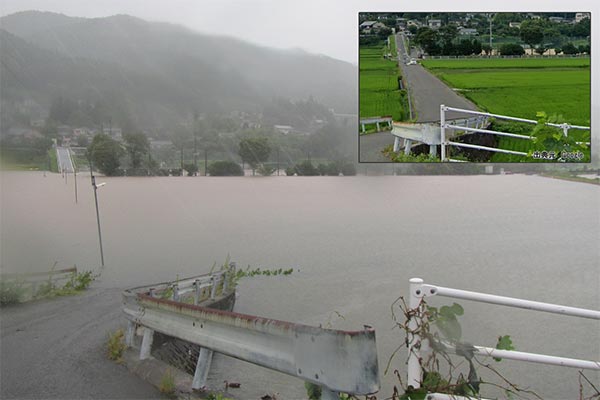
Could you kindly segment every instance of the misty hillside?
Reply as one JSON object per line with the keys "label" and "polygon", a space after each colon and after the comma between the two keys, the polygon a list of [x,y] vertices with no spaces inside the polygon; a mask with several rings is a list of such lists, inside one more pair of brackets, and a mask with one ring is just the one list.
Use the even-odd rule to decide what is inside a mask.
{"label": "misty hillside", "polygon": [[296,50],[277,50],[253,45],[233,38],[200,34],[176,25],[150,22],[124,15],[91,19],[69,17],[59,14],[28,11],[0,18],[0,44],[2,51],[2,101],[33,99],[47,108],[52,98],[63,96],[93,102],[101,99],[106,103],[118,104],[140,127],[161,126],[167,121],[172,122],[197,110],[203,112],[240,110],[245,111],[259,111],[275,97],[302,99],[312,96],[318,101],[341,112],[355,113],[356,107],[356,67],[348,63]]}

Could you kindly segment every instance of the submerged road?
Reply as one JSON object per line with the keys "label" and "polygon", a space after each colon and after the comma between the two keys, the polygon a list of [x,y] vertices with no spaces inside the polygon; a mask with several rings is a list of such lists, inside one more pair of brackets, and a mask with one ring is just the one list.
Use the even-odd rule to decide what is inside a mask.
{"label": "submerged road", "polygon": [[0,351],[2,358],[0,369],[0,399],[165,399],[157,389],[128,371],[126,367],[109,360],[106,355],[106,343],[109,335],[122,325],[120,289],[100,289],[92,288],[80,295],[63,297],[4,307],[0,319]]}

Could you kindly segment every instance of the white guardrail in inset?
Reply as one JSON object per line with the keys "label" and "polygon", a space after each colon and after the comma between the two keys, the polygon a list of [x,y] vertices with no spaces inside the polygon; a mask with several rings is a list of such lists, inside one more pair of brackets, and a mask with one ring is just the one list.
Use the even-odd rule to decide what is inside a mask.
{"label": "white guardrail in inset", "polygon": [[[123,291],[123,310],[129,322],[126,341],[131,347],[137,326],[143,327],[144,332],[140,352],[140,359],[149,358],[154,331],[201,346],[193,382],[192,389],[199,389],[205,386],[211,357],[213,351],[290,375],[321,386],[323,399],[337,399],[339,392],[358,395],[371,394],[379,390],[379,379],[375,332],[370,326],[358,331],[345,331],[319,328],[295,323],[197,306],[199,290],[204,287],[211,287],[211,297],[215,298],[216,284],[221,278],[228,282],[228,277],[221,273],[216,275],[186,279],[178,282],[169,300],[152,297],[157,291],[148,286]],[[195,305],[176,301],[183,293],[196,292]],[[163,284],[163,290],[167,290],[170,284]]]}
{"label": "white guardrail in inset", "polygon": [[[536,137],[478,128],[473,128],[454,123],[447,123],[445,112],[452,111],[481,116],[506,120],[533,124],[537,124],[538,121],[483,112],[462,109],[446,106],[442,104],[440,108],[441,148],[441,161],[458,161],[446,158],[447,146],[452,146],[476,149],[515,155],[527,156],[529,153],[510,150],[501,149],[484,146],[455,142],[447,140],[446,135],[446,130],[460,130],[469,132],[490,134],[500,136],[504,136],[518,138],[526,140],[532,140]],[[547,123],[544,125],[561,128],[565,137],[570,129],[585,130],[590,130],[590,127],[573,125],[566,123],[559,124],[551,123]],[[591,144],[587,142],[583,144]]]}
{"label": "white guardrail in inset", "polygon": [[[426,284],[419,278],[411,278],[410,283],[409,309],[414,310],[412,314],[418,317],[422,314],[417,311],[421,305],[423,297],[441,296],[499,305],[591,319],[600,320],[600,311],[572,307],[495,295],[456,289]],[[600,362],[567,358],[508,350],[502,350],[478,346],[473,346],[474,354],[499,358],[583,369],[600,370]],[[408,378],[407,385],[411,385],[415,388],[419,388],[422,378],[422,370],[420,365],[421,351],[426,351],[429,347],[425,339],[420,338],[417,334],[409,334],[408,343]],[[434,393],[427,396],[427,400],[446,399],[469,399],[464,397]],[[409,331],[415,332],[420,324],[417,318],[411,318],[408,323]]]}

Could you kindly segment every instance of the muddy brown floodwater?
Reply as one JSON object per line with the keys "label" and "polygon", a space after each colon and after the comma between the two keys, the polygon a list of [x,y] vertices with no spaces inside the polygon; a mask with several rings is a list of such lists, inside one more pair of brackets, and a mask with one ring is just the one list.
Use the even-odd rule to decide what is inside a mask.
{"label": "muddy brown floodwater", "polygon": [[[240,282],[236,311],[269,317],[343,329],[361,329],[364,323],[376,327],[381,375],[391,353],[403,341],[399,331],[394,330],[389,307],[398,296],[407,294],[409,277],[419,277],[438,285],[600,310],[600,190],[599,186],[524,175],[490,176],[440,176],[213,178],[98,178],[108,184],[98,190],[106,266],[95,287],[109,289],[152,283],[205,272],[216,262],[222,262],[228,255],[241,267],[296,268],[290,277],[249,277]],[[1,176],[1,269],[8,271],[46,270],[54,264],[90,269],[99,266],[99,254],[93,198],[88,176],[78,176],[79,202],[75,204],[71,175],[67,183],[58,175],[33,172],[3,172]],[[600,323],[593,321],[460,301],[466,310],[462,321],[464,341],[493,347],[499,335],[510,334],[517,350],[593,360],[600,360]],[[256,399],[269,391],[284,399],[305,398],[302,381],[224,357],[216,357],[209,381],[215,387],[222,387],[222,381],[241,382],[239,397]],[[497,366],[509,380],[534,390],[547,400],[579,398],[578,370],[504,361]],[[382,377],[381,399],[390,396],[395,379],[391,373]],[[392,364],[404,374],[404,350]],[[599,373],[586,372],[588,378],[599,387]],[[452,300],[433,299],[437,306]]]}

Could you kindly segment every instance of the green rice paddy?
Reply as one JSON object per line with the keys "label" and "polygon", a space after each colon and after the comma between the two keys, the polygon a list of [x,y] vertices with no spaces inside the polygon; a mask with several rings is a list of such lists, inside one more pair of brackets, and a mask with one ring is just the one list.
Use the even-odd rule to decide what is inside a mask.
{"label": "green rice paddy", "polygon": [[[536,120],[536,114],[541,111],[550,116],[554,116],[558,121],[578,125],[589,126],[591,107],[590,58],[532,58],[521,59],[425,60],[422,64],[442,80],[479,106],[483,110],[493,113]],[[504,137],[500,139],[499,147],[512,150],[525,151],[532,149],[532,142],[524,140]],[[572,130],[569,134],[584,142],[590,142],[590,131],[578,131]],[[515,157],[497,153],[493,158],[493,162],[518,161]]]}
{"label": "green rice paddy", "polygon": [[[384,58],[384,55],[390,51],[387,47],[386,43],[382,40],[381,44],[374,46],[361,46],[359,50],[359,106],[361,118],[381,116],[391,116],[395,120],[402,120],[403,116],[402,103],[402,92],[399,90],[398,81],[399,72],[397,62],[392,56],[392,60]],[[395,47],[393,41],[391,48]]]}

